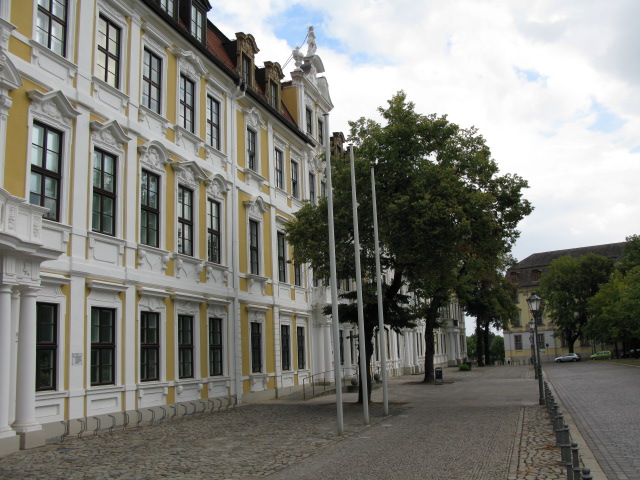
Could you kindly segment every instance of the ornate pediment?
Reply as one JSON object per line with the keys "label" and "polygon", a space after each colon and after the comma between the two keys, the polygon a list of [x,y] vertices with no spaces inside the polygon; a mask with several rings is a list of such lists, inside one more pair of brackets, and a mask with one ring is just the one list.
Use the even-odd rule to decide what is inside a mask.
{"label": "ornate pediment", "polygon": [[226,179],[220,174],[216,174],[208,180],[207,193],[209,196],[217,200],[222,200],[224,195],[230,188],[228,183]]}
{"label": "ornate pediment", "polygon": [[140,154],[140,163],[151,170],[163,174],[165,165],[171,163],[166,147],[158,141],[154,140],[138,147],[138,151]]}
{"label": "ornate pediment", "polygon": [[176,48],[171,51],[179,58],[180,71],[185,74],[193,80],[196,80],[207,75],[207,70],[202,62],[197,55],[195,55],[192,51],[179,48]]}
{"label": "ornate pediment", "polygon": [[95,121],[90,121],[90,127],[92,131],[92,140],[94,144],[102,148],[109,150],[123,151],[123,144],[131,140],[124,132],[116,120],[106,123]]}
{"label": "ornate pediment", "polygon": [[0,86],[9,90],[12,90],[22,86],[22,80],[16,68],[11,61],[4,50],[0,48]]}
{"label": "ornate pediment", "polygon": [[58,124],[62,123],[70,127],[72,121],[81,113],[75,110],[64,94],[59,90],[47,93],[43,93],[37,90],[31,90],[26,93],[32,102],[30,108],[34,114],[45,118],[53,124]]}
{"label": "ornate pediment", "polygon": [[262,116],[260,112],[257,108],[253,107],[251,108],[242,110],[246,119],[247,125],[256,129],[260,128],[264,123]]}
{"label": "ornate pediment", "polygon": [[172,167],[177,171],[176,175],[179,183],[192,189],[196,189],[199,182],[206,182],[209,178],[204,170],[194,161],[185,161],[181,162],[176,162],[172,163]]}
{"label": "ornate pediment", "polygon": [[245,208],[247,209],[249,217],[258,220],[262,220],[262,217],[265,212],[268,211],[268,206],[260,196],[256,196],[251,199],[244,202]]}

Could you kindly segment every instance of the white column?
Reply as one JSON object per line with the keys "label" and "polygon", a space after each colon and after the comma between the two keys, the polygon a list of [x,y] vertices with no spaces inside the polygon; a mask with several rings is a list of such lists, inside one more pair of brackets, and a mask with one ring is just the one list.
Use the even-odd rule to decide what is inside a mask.
{"label": "white column", "polygon": [[12,426],[19,433],[41,430],[41,426],[35,419],[36,347],[36,299],[38,288],[26,287],[21,290],[20,305],[20,316],[18,350],[18,369],[16,399],[16,418]]}
{"label": "white column", "polygon": [[3,284],[0,288],[0,438],[15,436],[15,433],[9,425],[10,418],[9,413],[10,408],[11,362],[11,345],[12,339],[11,316],[11,286]]}
{"label": "white column", "polygon": [[331,348],[332,344],[331,338],[331,330],[332,326],[330,322],[325,318],[325,322],[322,327],[323,331],[324,343],[324,364],[323,371],[327,372],[327,378],[330,379],[334,378],[332,363],[332,352]]}

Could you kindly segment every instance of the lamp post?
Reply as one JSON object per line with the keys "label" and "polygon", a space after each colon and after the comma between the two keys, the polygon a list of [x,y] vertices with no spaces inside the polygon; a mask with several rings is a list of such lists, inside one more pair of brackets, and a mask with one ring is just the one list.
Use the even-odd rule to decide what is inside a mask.
{"label": "lamp post", "polygon": [[543,381],[540,360],[537,327],[537,317],[541,312],[541,298],[533,291],[531,295],[527,300],[528,305],[532,315],[533,319],[530,324],[532,328],[533,332],[534,346],[536,358],[536,363],[535,367],[539,386],[539,405],[545,405],[545,400],[543,390]]}

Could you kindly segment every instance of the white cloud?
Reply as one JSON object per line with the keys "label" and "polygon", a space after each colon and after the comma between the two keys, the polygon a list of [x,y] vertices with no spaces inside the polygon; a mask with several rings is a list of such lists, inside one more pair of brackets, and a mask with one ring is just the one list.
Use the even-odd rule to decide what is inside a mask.
{"label": "white cloud", "polygon": [[535,252],[621,241],[628,235],[640,232],[640,204],[636,190],[640,165],[640,139],[640,98],[639,91],[640,58],[636,53],[640,32],[634,24],[640,13],[640,3],[635,0],[604,2],[597,0],[473,0],[430,1],[388,0],[308,0],[304,2],[280,0],[214,0],[210,19],[232,39],[236,30],[253,34],[261,50],[257,62],[269,60],[284,62],[312,24],[315,28],[319,54],[323,60],[335,108],[331,117],[331,129],[347,132],[347,121],[361,117],[377,117],[376,109],[402,88],[422,113],[447,114],[450,120],[464,127],[477,126],[488,143],[503,173],[516,173],[531,182],[526,194],[537,210],[521,224],[522,235],[514,251],[519,260]]}

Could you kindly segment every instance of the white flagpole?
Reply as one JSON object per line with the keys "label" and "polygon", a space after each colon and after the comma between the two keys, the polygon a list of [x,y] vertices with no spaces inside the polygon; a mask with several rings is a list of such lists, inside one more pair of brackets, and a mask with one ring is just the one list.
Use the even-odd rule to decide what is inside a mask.
{"label": "white flagpole", "polygon": [[333,207],[333,196],[331,170],[331,160],[330,143],[329,114],[324,114],[325,119],[324,124],[325,129],[326,155],[326,169],[327,191],[328,215],[329,244],[330,262],[330,280],[332,304],[333,341],[334,375],[336,387],[336,402],[337,412],[338,434],[343,436],[344,430],[343,409],[342,386],[340,364],[339,333],[338,301],[337,284],[335,242]]}
{"label": "white flagpole", "polygon": [[381,358],[381,363],[383,386],[383,396],[384,414],[389,415],[388,396],[387,372],[386,365],[387,361],[386,354],[386,348],[387,344],[384,326],[383,299],[382,296],[380,254],[378,232],[377,209],[377,205],[375,183],[374,165],[372,163],[371,168],[371,181],[372,191],[373,213],[374,230],[375,256],[377,283],[379,341]]}
{"label": "white flagpole", "polygon": [[353,214],[355,255],[356,283],[359,338],[360,376],[360,380],[362,387],[363,411],[365,424],[369,424],[368,393],[368,388],[366,364],[366,356],[367,356],[365,340],[362,289],[361,269],[360,258],[360,248],[358,224],[356,187],[355,174],[355,167],[353,145],[350,145],[350,158]]}

